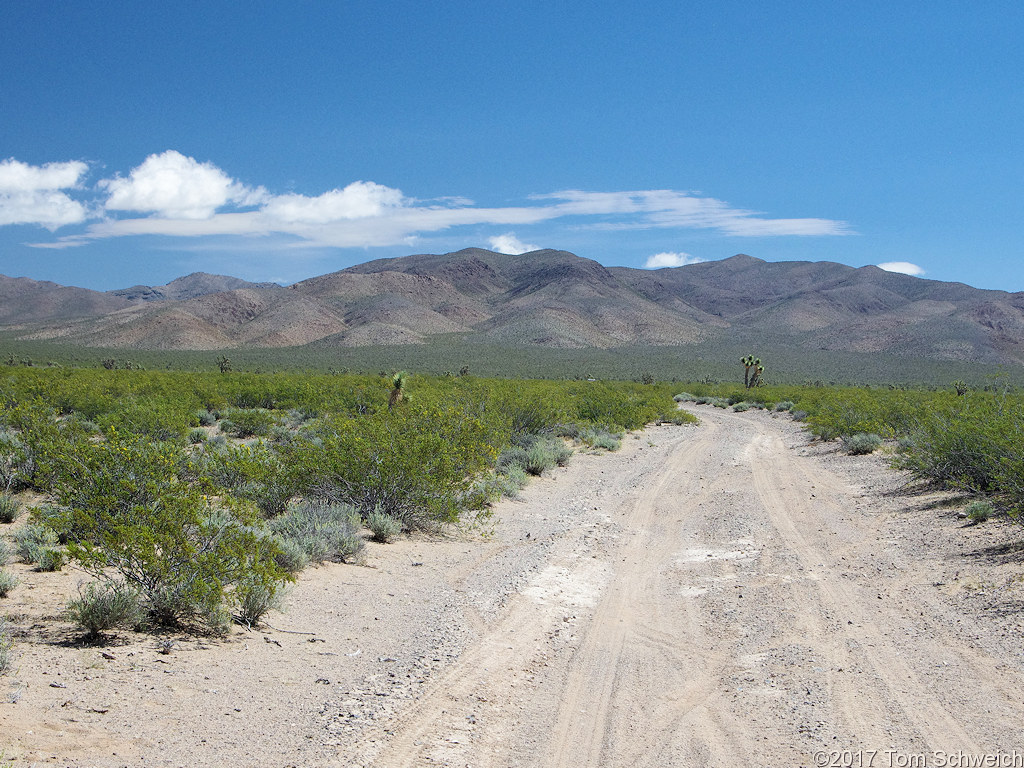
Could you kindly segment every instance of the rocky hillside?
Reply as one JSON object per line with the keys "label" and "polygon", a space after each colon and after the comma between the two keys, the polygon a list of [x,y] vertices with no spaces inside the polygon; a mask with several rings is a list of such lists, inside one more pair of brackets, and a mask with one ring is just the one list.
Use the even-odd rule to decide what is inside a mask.
{"label": "rocky hillside", "polygon": [[475,248],[452,253],[377,260],[285,287],[197,273],[157,287],[140,286],[104,293],[0,276],[0,325],[22,338],[55,339],[92,346],[170,349],[221,349],[250,346],[279,347],[310,344],[353,346],[425,343],[438,334],[457,334],[471,341],[566,348],[641,346],[674,346],[717,341],[782,344],[796,348],[890,353],[909,356],[1019,364],[1024,362],[1024,293],[1007,293],[889,273],[873,266],[854,268],[831,262],[767,262],[741,254],[721,261],[651,271],[605,266],[567,252],[547,249],[513,257]]}

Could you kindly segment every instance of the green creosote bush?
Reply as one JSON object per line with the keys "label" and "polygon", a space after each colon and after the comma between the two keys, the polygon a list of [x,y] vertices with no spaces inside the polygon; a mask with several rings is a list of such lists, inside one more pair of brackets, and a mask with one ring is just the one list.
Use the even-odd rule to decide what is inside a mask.
{"label": "green creosote bush", "polygon": [[334,417],[323,420],[316,429],[289,444],[278,446],[278,454],[289,478],[292,495],[345,503],[362,510],[380,508],[403,523],[406,530],[433,529],[445,523],[457,522],[465,511],[482,509],[489,500],[476,483],[477,476],[491,466],[502,434],[494,432],[468,405],[430,408],[417,402],[403,402],[402,407],[355,418]]}
{"label": "green creosote bush", "polygon": [[[183,476],[187,467],[186,458],[174,444],[153,442],[143,437],[110,431],[105,442],[85,445],[68,458],[63,482],[59,483],[58,500],[65,512],[50,524],[71,532],[67,550],[86,572],[101,580],[114,574],[139,593],[151,621],[160,626],[196,625],[217,632],[231,588],[246,579],[277,588],[291,577],[276,565],[277,549],[272,538],[252,529],[258,521],[243,508],[217,508],[203,493],[203,485]],[[76,477],[90,477],[90,483],[75,482]]]}
{"label": "green creosote bush", "polygon": [[146,614],[139,591],[122,582],[116,581],[102,581],[88,583],[84,588],[79,587],[78,596],[67,603],[67,611],[70,619],[84,629],[89,639],[98,639],[104,632],[119,628],[138,629],[145,623]]}
{"label": "green creosote bush", "polygon": [[362,520],[358,511],[348,504],[317,501],[305,501],[295,506],[280,516],[269,520],[268,528],[279,537],[293,542],[299,546],[312,563],[320,563],[327,561],[346,563],[354,561],[364,548],[364,542],[361,534]]}
{"label": "green creosote bush", "polygon": [[14,588],[18,583],[17,577],[12,573],[8,571],[0,569],[0,598],[6,597]]}
{"label": "green creosote bush", "polygon": [[226,491],[238,498],[253,503],[266,518],[284,511],[293,493],[285,475],[285,468],[275,452],[261,440],[253,444],[229,445],[204,453],[198,462],[200,474],[219,490]]}
{"label": "green creosote bush", "polygon": [[10,430],[0,429],[0,488],[6,492],[15,491],[30,486],[35,469],[35,462],[33,452],[29,446],[16,434]]}
{"label": "green creosote bush", "polygon": [[843,439],[843,444],[847,453],[851,455],[864,455],[872,453],[882,446],[882,439],[879,435],[870,433],[858,433],[844,438]]}
{"label": "green creosote bush", "polygon": [[233,409],[229,411],[226,418],[219,423],[221,431],[237,438],[263,437],[268,435],[272,427],[277,423],[273,414],[265,409],[254,408],[252,409]]}
{"label": "green creosote bush", "polygon": [[20,506],[16,498],[3,493],[0,497],[0,523],[10,524],[16,520],[20,512]]}
{"label": "green creosote bush", "polygon": [[965,509],[965,513],[968,520],[973,524],[977,524],[988,521],[995,511],[993,505],[986,501],[978,500],[970,503]]}
{"label": "green creosote bush", "polygon": [[372,533],[373,540],[382,543],[391,543],[401,534],[402,528],[400,521],[378,509],[375,509],[366,516],[366,525]]}
{"label": "green creosote bush", "polygon": [[52,550],[58,546],[59,542],[58,534],[51,528],[43,524],[32,522],[15,532],[14,539],[17,552],[22,561],[27,564],[39,564],[43,558],[48,556],[44,555],[45,551]]}

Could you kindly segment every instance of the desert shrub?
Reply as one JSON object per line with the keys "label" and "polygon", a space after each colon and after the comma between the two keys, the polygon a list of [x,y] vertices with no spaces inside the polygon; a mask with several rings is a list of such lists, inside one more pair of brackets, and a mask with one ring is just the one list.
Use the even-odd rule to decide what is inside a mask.
{"label": "desert shrub", "polygon": [[673,399],[676,403],[683,402],[695,401],[699,399],[692,394],[687,392],[683,392],[675,395]]}
{"label": "desert shrub", "polygon": [[373,540],[382,543],[389,543],[393,541],[400,535],[402,528],[401,523],[397,520],[379,509],[375,509],[366,516],[366,524],[373,535]]}
{"label": "desert shrub", "polygon": [[257,408],[240,408],[229,411],[225,420],[220,423],[220,429],[224,432],[238,438],[259,437],[267,436],[276,422],[274,415],[265,409]]}
{"label": "desert shrub", "polygon": [[233,620],[249,628],[256,626],[263,617],[271,610],[281,610],[283,596],[281,590],[256,580],[252,582],[244,580],[234,587],[233,600],[235,608]]}
{"label": "desert shrub", "polygon": [[36,570],[43,572],[55,572],[61,570],[67,561],[67,556],[64,550],[58,547],[43,547],[38,552],[38,558],[36,564]]}
{"label": "desert shrub", "polygon": [[281,425],[273,425],[270,430],[268,436],[271,441],[277,443],[289,442],[294,436],[295,433],[289,427]]}
{"label": "desert shrub", "polygon": [[0,523],[13,523],[18,517],[20,510],[20,506],[17,500],[12,496],[5,494],[0,494]]}
{"label": "desert shrub", "polygon": [[[138,590],[152,622],[166,627],[193,623],[213,629],[209,618],[221,611],[229,590],[243,579],[278,586],[289,577],[276,565],[274,540],[256,531],[242,509],[232,510],[213,507],[200,484],[182,477],[186,468],[185,458],[173,444],[153,442],[138,436],[111,432],[106,442],[84,445],[68,464],[69,477],[59,487],[58,500],[65,511],[55,523],[74,533],[67,552],[89,573],[100,580],[115,572],[128,586]],[[74,482],[79,475],[91,478],[89,483]]]}
{"label": "desert shrub", "polygon": [[801,422],[806,421],[809,415],[807,411],[801,410],[792,410],[791,413],[793,420]]}
{"label": "desert shrub", "polygon": [[978,397],[976,392],[971,399],[958,397],[954,407],[944,407],[936,402],[930,410],[918,412],[908,434],[910,444],[897,457],[897,466],[908,469],[916,476],[979,494],[995,492],[1012,484],[1012,468],[1015,458],[1019,461],[1021,451],[1019,435],[1024,428],[1024,416],[1018,413],[1001,412],[996,402]]}
{"label": "desert shrub", "polygon": [[197,411],[196,416],[199,425],[204,427],[213,426],[216,422],[216,416],[209,410],[204,408]]}
{"label": "desert shrub", "polygon": [[735,403],[732,407],[733,411],[738,412],[744,412],[750,409],[753,404],[745,401]]}
{"label": "desert shrub", "polygon": [[580,425],[575,423],[566,423],[564,424],[558,424],[553,427],[552,432],[555,436],[564,438],[575,439],[579,436],[581,429]]}
{"label": "desert shrub", "polygon": [[379,507],[409,529],[429,528],[442,523],[457,521],[464,511],[482,508],[488,500],[476,487],[476,477],[493,463],[501,437],[468,407],[429,407],[414,401],[399,408],[356,418],[330,418],[302,438],[278,447],[280,459],[289,475],[293,494],[345,503],[362,510]]}
{"label": "desert shrub", "polygon": [[501,471],[513,466],[521,468],[524,468],[529,460],[528,449],[519,445],[514,445],[507,448],[500,453],[495,463],[496,468]]}
{"label": "desert shrub", "polygon": [[580,437],[581,442],[592,447],[603,449],[609,451],[617,451],[621,446],[622,433],[615,433],[603,427],[593,427],[585,429],[581,434]]}
{"label": "desert shrub", "polygon": [[882,438],[876,434],[862,433],[843,438],[843,445],[848,454],[853,455],[864,455],[872,453],[882,445]]}
{"label": "desert shrub", "polygon": [[87,584],[84,588],[79,588],[78,596],[67,603],[67,611],[71,620],[85,630],[88,637],[93,639],[97,638],[107,631],[118,628],[136,629],[145,623],[146,615],[139,592],[123,582],[113,581],[100,581]]}
{"label": "desert shrub", "polygon": [[[236,620],[230,606],[223,602],[206,605],[199,617],[203,627],[212,635],[218,637],[225,637],[230,634],[231,629]],[[236,604],[236,596],[231,594],[232,605]],[[273,587],[275,592],[281,585]],[[266,589],[271,589],[269,584]]]}
{"label": "desert shrub", "polygon": [[0,598],[6,597],[10,592],[18,583],[17,577],[12,573],[6,570],[0,569]]}
{"label": "desert shrub", "polygon": [[968,520],[973,524],[977,524],[988,521],[994,512],[993,505],[987,501],[979,500],[969,503],[965,509],[965,513]]}
{"label": "desert shrub", "polygon": [[361,534],[362,520],[358,511],[347,503],[303,502],[290,509],[284,514],[269,521],[269,529],[280,538],[294,542],[314,564],[329,561],[346,563],[354,560],[365,547]]}
{"label": "desert shrub", "polygon": [[541,443],[537,443],[532,446],[527,451],[526,463],[523,467],[527,473],[535,476],[539,476],[552,469],[556,466],[555,458],[547,446]]}
{"label": "desert shrub", "polygon": [[206,442],[208,436],[205,430],[197,428],[191,430],[188,435],[188,443],[195,445]]}
{"label": "desert shrub", "polygon": [[642,386],[637,384],[597,382],[588,382],[585,386],[574,392],[576,405],[576,416],[579,421],[597,424],[614,424],[628,430],[638,429],[655,420],[659,414],[665,411],[668,404],[668,397],[656,388]]}
{"label": "desert shrub", "polygon": [[792,411],[794,406],[794,402],[790,400],[784,400],[776,403],[774,410],[780,412],[788,411]]}
{"label": "desert shrub", "polygon": [[501,470],[495,477],[495,488],[500,495],[510,498],[517,498],[520,491],[528,484],[528,476],[524,469],[518,465],[510,465]]}
{"label": "desert shrub", "polygon": [[44,555],[45,551],[52,550],[58,546],[59,542],[57,533],[49,527],[36,523],[30,523],[14,533],[14,540],[17,552],[22,561],[28,564],[39,564],[44,557],[49,559],[50,555]]}
{"label": "desert shrub", "polygon": [[0,675],[7,672],[13,667],[13,639],[9,623],[5,618],[0,618]]}
{"label": "desert shrub", "polygon": [[308,566],[310,559],[306,552],[298,542],[292,539],[275,536],[278,551],[275,557],[275,562],[285,573],[297,574]]}
{"label": "desert shrub", "polygon": [[520,403],[503,404],[502,411],[509,421],[511,433],[515,435],[527,435],[540,433],[549,427],[557,417],[558,413],[553,413],[549,406],[545,406],[541,401]]}
{"label": "desert shrub", "polygon": [[0,538],[0,567],[1,567],[9,563],[12,554],[11,548],[6,539]]}
{"label": "desert shrub", "polygon": [[189,428],[195,424],[195,416],[189,404],[167,397],[162,392],[148,395],[129,396],[119,403],[115,409],[96,419],[105,431],[113,430],[123,432],[128,432],[158,440],[171,440],[183,436]]}
{"label": "desert shrub", "polygon": [[200,461],[198,470],[202,477],[214,485],[217,489],[229,492],[238,498],[251,502],[267,517],[283,512],[292,495],[292,490],[288,483],[284,466],[276,454],[261,441],[248,445],[227,445],[204,453]]}
{"label": "desert shrub", "polygon": [[27,445],[14,432],[4,429],[0,429],[0,491],[7,492],[16,491],[29,485],[34,471],[34,461]]}

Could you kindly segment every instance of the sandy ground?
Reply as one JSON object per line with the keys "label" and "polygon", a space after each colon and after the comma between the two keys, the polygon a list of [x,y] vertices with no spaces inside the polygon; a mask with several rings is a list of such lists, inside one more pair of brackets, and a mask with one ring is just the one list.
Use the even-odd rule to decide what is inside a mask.
{"label": "sandy ground", "polygon": [[306,572],[289,597],[289,609],[255,632],[237,629],[228,640],[120,635],[102,647],[83,645],[58,615],[81,573],[41,574],[13,565],[23,582],[0,606],[17,628],[16,667],[0,680],[0,749],[13,765],[108,766],[599,766],[1024,765],[1024,530],[1001,521],[966,527],[951,495],[916,491],[879,456],[851,457],[810,441],[786,416],[695,407],[701,426],[656,426],[628,438],[617,455],[576,455],[569,467],[531,484],[520,500],[501,503],[492,534],[369,546],[367,566],[326,566]]}

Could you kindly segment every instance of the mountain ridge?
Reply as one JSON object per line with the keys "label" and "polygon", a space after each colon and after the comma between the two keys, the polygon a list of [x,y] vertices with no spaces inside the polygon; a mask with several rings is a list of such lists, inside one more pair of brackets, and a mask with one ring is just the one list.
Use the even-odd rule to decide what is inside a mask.
{"label": "mountain ridge", "polygon": [[755,344],[764,339],[802,349],[865,351],[940,359],[1024,365],[1024,292],[1010,293],[888,272],[874,266],[853,267],[830,261],[765,261],[742,253],[723,260],[655,270],[609,267],[565,251],[545,249],[513,256],[474,247],[446,254],[420,254],[366,262],[286,286],[196,272],[161,286],[140,286],[104,292],[0,275],[0,330],[25,339],[59,339],[65,343],[128,349],[222,349],[242,347],[337,346],[424,344],[434,336],[457,334],[469,341],[558,348],[677,347],[717,340]]}

